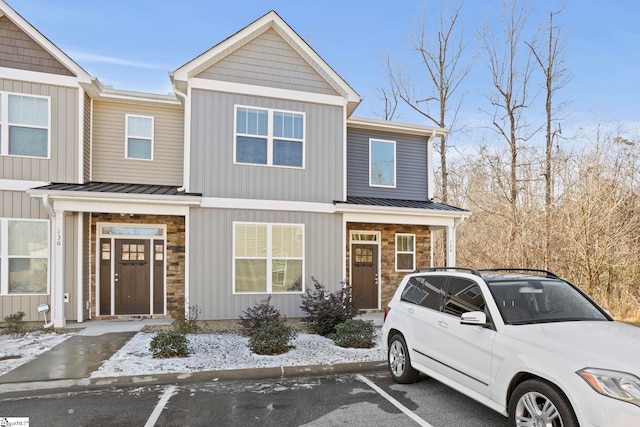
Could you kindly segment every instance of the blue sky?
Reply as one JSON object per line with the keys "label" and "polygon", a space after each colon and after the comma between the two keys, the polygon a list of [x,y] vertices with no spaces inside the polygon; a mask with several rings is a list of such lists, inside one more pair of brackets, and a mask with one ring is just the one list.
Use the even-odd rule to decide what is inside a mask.
{"label": "blue sky", "polygon": [[[409,41],[425,8],[435,13],[441,1],[403,0],[245,0],[241,2],[210,0],[184,0],[179,2],[160,0],[7,0],[12,7],[91,74],[115,88],[167,94],[171,89],[167,74],[273,9],[328,62],[364,99],[357,111],[356,116],[377,118],[382,107],[377,90],[387,84],[382,61],[388,55],[407,70],[419,75],[418,57],[411,49]],[[556,20],[568,38],[565,50],[566,65],[571,75],[571,81],[559,94],[560,99],[571,102],[565,110],[569,117],[562,127],[573,127],[603,119],[614,119],[632,127],[640,123],[640,85],[637,77],[640,66],[640,2],[633,0],[534,0],[530,24],[534,27],[547,23],[549,11],[563,10]],[[479,54],[477,31],[480,26],[494,26],[498,22],[501,0],[467,0],[462,18],[466,34],[472,38],[468,55]],[[466,99],[461,120],[473,121],[482,115],[480,110],[490,87],[485,60],[478,57],[465,87]],[[430,125],[425,119],[403,110],[395,120]]]}

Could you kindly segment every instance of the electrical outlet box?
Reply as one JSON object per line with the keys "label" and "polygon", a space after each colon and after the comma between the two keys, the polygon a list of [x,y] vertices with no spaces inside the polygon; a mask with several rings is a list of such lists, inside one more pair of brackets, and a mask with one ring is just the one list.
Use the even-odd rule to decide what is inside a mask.
{"label": "electrical outlet box", "polygon": [[64,302],[67,303],[69,302],[69,293],[64,293]]}

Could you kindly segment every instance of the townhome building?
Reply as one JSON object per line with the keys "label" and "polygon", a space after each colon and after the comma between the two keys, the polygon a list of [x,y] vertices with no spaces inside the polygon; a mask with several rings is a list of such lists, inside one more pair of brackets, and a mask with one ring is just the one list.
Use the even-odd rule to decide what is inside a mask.
{"label": "townhome building", "polygon": [[0,318],[23,310],[26,320],[42,320],[37,306],[48,304],[53,327],[99,318],[183,316],[189,307],[197,307],[200,320],[237,319],[243,311],[271,295],[271,303],[290,319],[305,316],[300,307],[303,293],[320,281],[330,292],[349,285],[358,310],[383,310],[404,273],[433,265],[432,232],[444,229],[447,265],[455,265],[455,230],[471,212],[434,201],[433,141],[447,130],[359,117],[354,114],[362,98],[273,10],[169,74],[173,92],[165,95],[119,90],[103,86],[6,3],[0,0]]}

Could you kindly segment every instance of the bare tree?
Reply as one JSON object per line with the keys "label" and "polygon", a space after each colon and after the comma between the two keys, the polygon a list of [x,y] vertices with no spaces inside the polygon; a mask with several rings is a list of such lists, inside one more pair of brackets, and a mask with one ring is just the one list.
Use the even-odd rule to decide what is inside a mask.
{"label": "bare tree", "polygon": [[554,141],[561,133],[561,126],[557,114],[563,104],[556,105],[554,98],[555,93],[568,83],[567,71],[564,67],[563,51],[564,41],[561,35],[561,29],[553,23],[554,16],[558,15],[561,11],[549,13],[549,23],[547,37],[546,52],[531,43],[526,42],[545,76],[545,91],[546,95],[545,106],[546,134],[545,166],[544,170],[545,184],[545,242],[544,267],[548,268],[550,255],[551,213],[553,202],[553,178],[552,173],[553,147]]}
{"label": "bare tree", "polygon": [[530,12],[530,8],[524,3],[520,3],[516,0],[509,0],[504,6],[503,24],[501,38],[492,31],[486,28],[482,34],[494,91],[489,95],[489,99],[494,109],[492,113],[492,121],[494,129],[509,146],[510,156],[509,190],[508,199],[511,216],[511,243],[514,244],[519,234],[520,220],[518,213],[519,179],[518,174],[518,157],[522,144],[529,140],[535,132],[527,133],[525,114],[532,100],[529,90],[532,77],[532,65],[531,54],[526,47],[523,38]]}
{"label": "bare tree", "polygon": [[[462,97],[454,98],[471,69],[471,62],[465,53],[469,43],[464,36],[464,30],[460,25],[460,15],[464,2],[455,3],[450,10],[445,10],[446,1],[442,0],[440,6],[439,23],[436,34],[431,30],[432,26],[428,25],[426,11],[417,34],[412,37],[413,48],[419,54],[431,87],[431,95],[421,96],[422,90],[416,90],[417,85],[406,79],[402,72],[394,68],[389,57],[386,62],[388,77],[394,93],[409,107],[426,118],[436,126],[441,128],[454,127],[458,111],[462,102]],[[441,200],[447,204],[449,198],[448,193],[447,136],[441,136],[438,149],[440,156],[440,179]]]}

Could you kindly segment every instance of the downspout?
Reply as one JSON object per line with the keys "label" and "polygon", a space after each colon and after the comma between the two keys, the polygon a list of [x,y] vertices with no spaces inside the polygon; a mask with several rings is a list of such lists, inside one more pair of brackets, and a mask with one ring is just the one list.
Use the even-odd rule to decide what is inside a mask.
{"label": "downspout", "polygon": [[184,132],[183,151],[183,184],[177,191],[181,192],[186,190],[187,185],[187,181],[190,170],[190,123],[190,109],[187,103],[187,94],[180,92],[177,88],[174,81],[173,88],[174,93],[180,97],[184,100],[185,112],[183,131]]}
{"label": "downspout", "polygon": [[[49,196],[45,193],[42,198],[43,204],[44,207],[47,213],[50,217],[50,218],[55,219],[55,213],[50,203]],[[47,329],[53,326],[54,322],[53,311],[50,316],[50,320],[49,322],[44,324],[43,328]],[[54,233],[52,231],[52,237]],[[45,320],[46,318],[46,313],[45,315]],[[52,304],[49,305],[52,306]]]}

